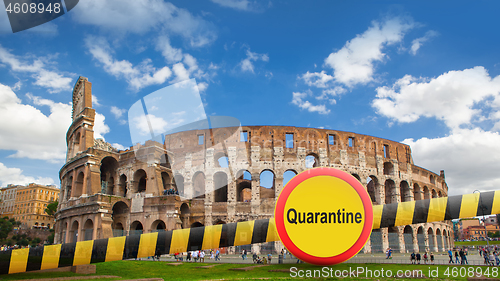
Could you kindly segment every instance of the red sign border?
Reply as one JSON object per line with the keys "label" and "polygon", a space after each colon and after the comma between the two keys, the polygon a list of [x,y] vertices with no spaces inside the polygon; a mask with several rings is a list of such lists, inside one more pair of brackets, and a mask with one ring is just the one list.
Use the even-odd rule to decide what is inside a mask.
{"label": "red sign border", "polygon": [[[299,174],[290,180],[283,189],[280,194],[276,203],[275,214],[275,222],[277,231],[280,239],[286,248],[294,255],[301,260],[312,264],[321,265],[332,265],[341,263],[351,258],[355,255],[363,248],[370,236],[373,224],[373,208],[371,200],[363,185],[353,176],[343,171],[327,167],[309,169]],[[365,220],[362,232],[356,242],[346,251],[339,255],[328,257],[318,257],[308,254],[297,247],[292,241],[288,235],[285,228],[284,219],[285,205],[288,198],[294,189],[301,183],[306,180],[316,176],[332,176],[341,179],[354,188],[360,197],[365,211]]]}

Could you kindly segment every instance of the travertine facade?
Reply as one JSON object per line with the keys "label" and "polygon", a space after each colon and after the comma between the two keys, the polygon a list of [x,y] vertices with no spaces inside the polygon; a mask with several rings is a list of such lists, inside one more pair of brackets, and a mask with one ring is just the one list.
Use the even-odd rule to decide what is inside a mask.
{"label": "travertine facade", "polygon": [[[413,164],[410,147],[397,142],[360,134],[332,130],[278,126],[250,126],[186,131],[166,136],[164,143],[151,142],[123,151],[118,151],[101,140],[93,140],[93,125],[95,112],[91,107],[91,84],[84,78],[80,78],[75,86],[73,94],[73,123],[67,133],[68,152],[67,163],[60,169],[61,197],[56,226],[56,242],[69,242],[110,237],[118,235],[167,230],[273,217],[275,200],[286,182],[290,177],[311,167],[322,166],[334,167],[351,173],[366,186],[374,204],[380,204],[447,196],[448,191],[443,172],[439,175]],[[444,222],[376,230],[364,251],[381,251],[388,247],[402,251],[422,250],[428,247],[431,251],[444,250],[451,241],[451,224]],[[174,194],[165,195],[165,190],[175,190],[191,199]],[[229,163],[228,168],[222,163]]]}

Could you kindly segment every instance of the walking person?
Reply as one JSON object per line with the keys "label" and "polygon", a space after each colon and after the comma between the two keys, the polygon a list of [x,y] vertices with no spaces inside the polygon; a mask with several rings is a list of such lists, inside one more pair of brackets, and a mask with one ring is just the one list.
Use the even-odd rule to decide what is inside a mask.
{"label": "walking person", "polygon": [[430,254],[430,260],[431,264],[434,264],[434,255],[432,251]]}
{"label": "walking person", "polygon": [[458,264],[459,264],[459,256],[458,251],[459,250],[455,249],[455,254],[454,252],[455,258],[455,263]]}
{"label": "walking person", "polygon": [[417,264],[420,264],[421,258],[421,256],[419,252],[417,252],[416,257]]}
{"label": "walking person", "polygon": [[219,249],[217,249],[215,255],[215,261],[219,260],[220,262],[220,253]]}
{"label": "walking person", "polygon": [[453,253],[451,249],[448,250],[449,259],[449,263],[453,263],[451,264],[455,263],[453,261]]}
{"label": "walking person", "polygon": [[415,261],[416,257],[415,252],[412,252],[411,257],[410,255],[411,264],[415,264]]}

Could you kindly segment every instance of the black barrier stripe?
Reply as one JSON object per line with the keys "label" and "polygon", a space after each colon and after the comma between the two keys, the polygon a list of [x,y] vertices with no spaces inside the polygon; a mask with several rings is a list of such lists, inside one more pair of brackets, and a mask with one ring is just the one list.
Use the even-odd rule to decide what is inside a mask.
{"label": "black barrier stripe", "polygon": [[158,233],[158,235],[156,247],[156,251],[158,255],[169,254],[172,235],[172,231],[162,231]]}
{"label": "black barrier stripe", "polygon": [[386,227],[393,226],[395,223],[398,206],[399,204],[395,203],[397,204],[391,204],[383,205],[382,217],[381,218],[380,227]]}
{"label": "black barrier stripe", "polygon": [[462,195],[458,195],[460,196],[454,196],[448,197],[447,210],[446,208],[445,220],[449,220],[459,218],[460,214],[461,205],[462,199]]}
{"label": "black barrier stripe", "polygon": [[43,245],[38,247],[33,247],[29,249],[29,254],[28,258],[26,271],[29,271],[40,270],[41,266],[44,249]]}
{"label": "black barrier stripe", "polygon": [[123,258],[124,260],[128,259],[137,258],[140,240],[141,235],[131,235],[133,236],[128,236],[126,237],[124,249],[123,254]]}
{"label": "black barrier stripe", "polygon": [[220,240],[219,247],[226,247],[233,246],[234,244],[234,238],[235,236],[237,223],[232,223],[228,224],[224,224],[222,227],[221,235]]}
{"label": "black barrier stripe", "polygon": [[480,193],[480,195],[479,202],[476,216],[480,216],[484,215],[491,214],[493,203],[495,191],[490,191],[492,192],[488,192]]}
{"label": "black barrier stripe", "polygon": [[205,227],[194,227],[196,228],[191,228],[189,236],[187,250],[190,251],[197,250],[201,250],[203,242]]}
{"label": "black barrier stripe", "polygon": [[72,242],[74,243],[70,243],[62,244],[60,254],[59,263],[58,267],[62,267],[71,266],[73,265],[75,250],[76,246],[76,242]]}
{"label": "black barrier stripe", "polygon": [[427,221],[427,216],[429,208],[430,203],[430,199],[427,199],[423,200],[418,200],[413,202],[415,202],[415,206],[414,211],[412,224],[421,223],[426,223]]}
{"label": "black barrier stripe", "polygon": [[108,243],[108,239],[100,239],[98,240],[94,240],[92,252],[91,259],[90,263],[96,263],[103,262],[105,261],[107,248]]}
{"label": "black barrier stripe", "polygon": [[12,250],[7,250],[9,251],[4,251],[0,252],[0,274],[8,274],[10,265],[11,255]]}
{"label": "black barrier stripe", "polygon": [[269,219],[260,219],[262,220],[257,220],[254,222],[254,226],[251,243],[253,244],[258,243],[262,243],[266,242],[268,229],[269,227]]}

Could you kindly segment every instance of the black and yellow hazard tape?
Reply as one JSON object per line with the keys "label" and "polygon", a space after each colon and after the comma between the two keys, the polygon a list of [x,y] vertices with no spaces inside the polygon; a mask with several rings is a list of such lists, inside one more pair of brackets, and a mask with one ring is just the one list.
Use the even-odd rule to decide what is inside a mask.
{"label": "black and yellow hazard tape", "polygon": [[170,254],[196,250],[205,250],[223,247],[244,245],[275,241],[279,240],[276,230],[274,219],[263,219],[261,220],[249,221],[160,232],[95,240],[83,241],[79,242],[12,250],[0,252],[0,274],[7,274],[46,269],[128,259],[141,258],[157,255]]}
{"label": "black and yellow hazard tape", "polygon": [[[45,246],[0,252],[0,274],[7,274],[103,262],[139,258],[197,250],[204,250],[276,241],[279,241],[274,219],[267,219],[225,224],[136,235]],[[429,199],[373,206],[374,218],[373,229],[395,226],[432,222],[500,213],[500,191],[494,191],[456,196]]]}
{"label": "black and yellow hazard tape", "polygon": [[500,191],[489,192],[477,193],[455,196],[436,198],[373,206],[374,220],[373,229],[422,223],[441,221],[462,218],[466,218],[485,215],[500,214]]}

